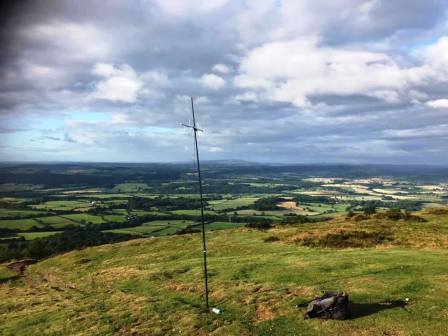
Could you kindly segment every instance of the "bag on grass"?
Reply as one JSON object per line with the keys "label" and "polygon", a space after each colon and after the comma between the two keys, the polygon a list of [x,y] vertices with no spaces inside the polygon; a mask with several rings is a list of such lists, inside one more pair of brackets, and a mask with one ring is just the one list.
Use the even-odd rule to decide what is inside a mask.
{"label": "bag on grass", "polygon": [[343,320],[347,318],[348,314],[348,308],[349,304],[348,295],[343,292],[325,292],[321,297],[317,297],[312,301],[308,304],[306,313],[305,314],[305,318],[319,318],[332,319]]}

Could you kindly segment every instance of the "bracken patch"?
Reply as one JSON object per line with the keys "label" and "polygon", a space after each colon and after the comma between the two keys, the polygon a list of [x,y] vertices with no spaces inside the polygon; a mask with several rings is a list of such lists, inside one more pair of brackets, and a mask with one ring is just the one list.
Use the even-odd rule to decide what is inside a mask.
{"label": "bracken patch", "polygon": [[303,239],[296,241],[298,243],[304,246],[315,247],[344,248],[356,247],[360,248],[367,247],[372,247],[383,244],[392,242],[394,239],[390,233],[386,232],[380,232],[374,231],[370,232],[366,231],[348,231],[343,230],[333,233],[328,233],[325,235],[319,237],[315,236],[304,237]]}

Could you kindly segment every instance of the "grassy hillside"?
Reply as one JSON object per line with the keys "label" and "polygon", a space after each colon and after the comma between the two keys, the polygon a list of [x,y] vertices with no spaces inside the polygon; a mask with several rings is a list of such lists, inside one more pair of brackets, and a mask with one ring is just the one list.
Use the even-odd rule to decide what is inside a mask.
{"label": "grassy hillside", "polygon": [[[329,222],[284,227],[263,231],[239,229],[208,233],[211,297],[211,304],[222,309],[222,315],[207,314],[202,311],[202,258],[199,234],[141,239],[77,251],[45,260],[29,267],[23,278],[8,280],[8,271],[2,271],[0,278],[0,335],[265,335],[444,335],[448,327],[448,288],[448,214],[445,209],[427,210],[417,215],[427,221],[386,219],[376,215],[366,218],[337,218]],[[350,294],[352,317],[345,321],[303,320],[304,309],[295,306],[311,299],[322,290],[343,289]],[[405,307],[403,302],[407,297],[410,301]],[[368,246],[363,248],[354,248],[349,246]]]}

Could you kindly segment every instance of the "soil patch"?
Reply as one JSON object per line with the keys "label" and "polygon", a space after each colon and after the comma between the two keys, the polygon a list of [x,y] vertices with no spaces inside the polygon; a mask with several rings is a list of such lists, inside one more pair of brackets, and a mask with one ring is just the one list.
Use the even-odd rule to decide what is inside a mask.
{"label": "soil patch", "polygon": [[10,263],[6,265],[8,268],[18,273],[18,275],[22,276],[28,266],[34,264],[38,262],[37,260],[33,259],[25,259],[23,260],[22,260]]}

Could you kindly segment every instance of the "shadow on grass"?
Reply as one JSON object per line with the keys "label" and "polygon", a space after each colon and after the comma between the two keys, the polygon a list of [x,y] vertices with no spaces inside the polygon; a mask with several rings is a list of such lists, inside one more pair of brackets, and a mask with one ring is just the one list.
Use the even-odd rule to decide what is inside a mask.
{"label": "shadow on grass", "polygon": [[393,301],[388,301],[373,303],[353,303],[353,302],[349,304],[350,309],[350,313],[348,319],[351,320],[371,315],[381,311],[386,310],[397,308],[405,308],[407,304],[404,300],[395,300]]}
{"label": "shadow on grass", "polygon": [[21,277],[18,275],[14,275],[4,278],[0,278],[0,284],[7,283],[7,282],[19,279]]}

